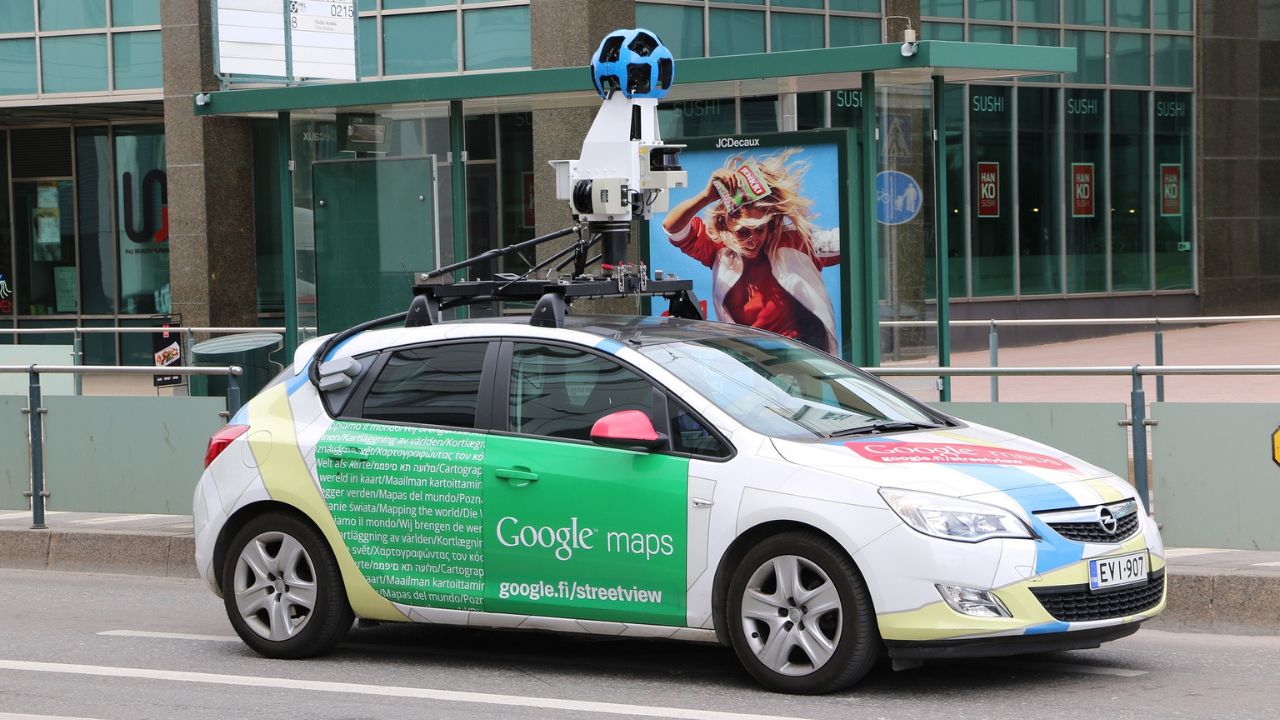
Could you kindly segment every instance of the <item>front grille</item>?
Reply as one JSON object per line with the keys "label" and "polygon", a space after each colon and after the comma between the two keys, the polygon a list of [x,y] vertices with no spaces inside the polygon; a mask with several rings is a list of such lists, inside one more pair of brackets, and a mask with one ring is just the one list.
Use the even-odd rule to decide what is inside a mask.
{"label": "front grille", "polygon": [[1066,622],[1077,622],[1118,618],[1143,612],[1157,605],[1163,596],[1165,573],[1163,569],[1151,573],[1145,585],[1134,585],[1102,592],[1091,592],[1087,584],[1049,588],[1033,588],[1032,592],[1049,614],[1058,620]]}
{"label": "front grille", "polygon": [[1096,521],[1084,522],[1069,522],[1049,523],[1049,527],[1068,540],[1092,543],[1118,543],[1128,538],[1137,532],[1139,526],[1138,513],[1135,512],[1121,518],[1117,518],[1117,528],[1115,534],[1107,534]]}

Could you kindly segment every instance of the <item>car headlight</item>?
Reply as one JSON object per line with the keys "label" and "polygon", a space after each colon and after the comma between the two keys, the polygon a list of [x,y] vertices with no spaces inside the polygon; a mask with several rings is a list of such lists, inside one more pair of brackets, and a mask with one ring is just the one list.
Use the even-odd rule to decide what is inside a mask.
{"label": "car headlight", "polygon": [[1024,521],[1015,514],[994,505],[928,493],[881,487],[879,493],[892,510],[910,527],[921,533],[943,539],[974,543],[993,538],[1031,538],[1035,537]]}

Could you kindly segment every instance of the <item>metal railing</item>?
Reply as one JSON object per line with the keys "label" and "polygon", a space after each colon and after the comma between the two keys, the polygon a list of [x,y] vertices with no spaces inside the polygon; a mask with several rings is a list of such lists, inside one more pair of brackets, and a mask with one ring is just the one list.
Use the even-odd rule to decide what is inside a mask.
{"label": "metal railing", "polygon": [[[84,356],[83,349],[83,336],[98,334],[120,335],[139,334],[174,333],[182,337],[181,356],[188,363],[192,357],[191,350],[195,343],[195,336],[199,334],[221,335],[225,334],[257,332],[286,334],[287,328],[272,326],[230,327],[177,326],[162,327],[158,326],[152,327],[93,327],[75,326],[70,327],[12,328],[0,327],[0,334],[13,336],[70,335],[72,339],[72,351],[71,356],[73,364],[80,366]],[[82,392],[81,379],[78,373],[74,381],[74,393],[79,396]],[[300,327],[305,336],[314,336],[317,327]],[[184,374],[166,372],[165,374]]]}
{"label": "metal railing", "polygon": [[28,366],[0,365],[0,373],[27,373],[29,378],[28,395],[28,407],[21,411],[28,416],[30,460],[30,492],[24,494],[30,496],[32,512],[32,529],[45,529],[45,503],[49,495],[44,489],[43,416],[47,411],[42,405],[40,374],[92,374],[137,375],[224,376],[228,378],[227,397],[228,416],[236,414],[241,405],[239,380],[242,370],[239,366],[209,367],[160,367],[154,368],[130,366],[74,366],[32,365]]}
{"label": "metal railing", "polygon": [[[1280,365],[1200,366],[1133,366],[1064,367],[991,367],[983,368],[963,367],[872,367],[863,369],[879,377],[906,376],[990,377],[1008,376],[1132,376],[1132,386],[1130,394],[1130,418],[1119,423],[1130,428],[1133,469],[1133,481],[1145,505],[1150,508],[1146,428],[1153,423],[1146,418],[1146,400],[1142,380],[1144,376],[1162,377],[1168,375],[1280,375]],[[1163,398],[1158,398],[1156,402],[1163,402]]]}
{"label": "metal railing", "polygon": [[[1099,325],[1116,326],[1154,326],[1154,365],[1164,365],[1164,327],[1175,325],[1208,325],[1280,320],[1280,315],[1253,315],[1249,316],[1186,316],[1131,318],[1072,318],[1024,319],[949,320],[948,327],[989,327],[988,340],[989,362],[992,368],[998,367],[999,347],[998,327],[1095,326]],[[882,328],[937,328],[938,322],[926,320],[887,320],[879,322]],[[1156,395],[1158,403],[1164,401],[1164,375],[1156,375]],[[991,402],[997,402],[999,394],[998,379],[994,374],[991,378]]]}

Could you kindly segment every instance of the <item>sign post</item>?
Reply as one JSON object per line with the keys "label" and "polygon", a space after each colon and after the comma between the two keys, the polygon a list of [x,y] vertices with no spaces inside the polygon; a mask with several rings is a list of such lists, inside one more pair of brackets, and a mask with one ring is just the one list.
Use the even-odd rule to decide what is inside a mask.
{"label": "sign post", "polygon": [[[155,367],[182,366],[182,344],[180,336],[177,332],[166,332],[151,333]],[[182,385],[183,377],[179,375],[167,375],[155,374],[153,378],[153,386],[157,388]],[[159,321],[161,328],[168,328],[181,321],[174,316],[162,315],[151,318]]]}

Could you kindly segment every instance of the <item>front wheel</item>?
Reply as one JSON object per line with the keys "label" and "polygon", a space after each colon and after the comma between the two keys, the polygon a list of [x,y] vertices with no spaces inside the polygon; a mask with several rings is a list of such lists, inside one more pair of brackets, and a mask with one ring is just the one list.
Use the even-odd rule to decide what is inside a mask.
{"label": "front wheel", "polygon": [[748,552],[739,564],[730,583],[726,616],[733,649],[748,672],[763,685],[775,691],[804,694],[826,693],[848,687],[865,675],[878,659],[880,642],[871,599],[862,577],[845,552],[831,540],[813,533],[791,532],[770,537]]}
{"label": "front wheel", "polygon": [[310,657],[327,652],[343,639],[353,620],[336,559],[322,535],[310,525],[290,514],[268,513],[253,519],[235,535],[229,547],[222,573],[222,587],[226,611],[236,632],[249,647],[267,657],[284,659]]}

